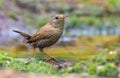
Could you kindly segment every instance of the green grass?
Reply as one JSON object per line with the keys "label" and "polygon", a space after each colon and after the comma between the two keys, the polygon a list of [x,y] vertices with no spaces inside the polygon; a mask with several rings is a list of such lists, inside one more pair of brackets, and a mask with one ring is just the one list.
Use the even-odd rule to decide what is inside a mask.
{"label": "green grass", "polygon": [[[0,54],[0,67],[3,68],[10,68],[18,71],[22,71],[32,73],[50,74],[54,74],[58,75],[63,74],[76,73],[81,74],[85,72],[86,72],[91,75],[101,76],[108,77],[116,77],[118,72],[117,69],[117,63],[119,63],[120,59],[119,54],[120,56],[120,51],[119,47],[115,47],[117,48],[113,48],[100,51],[99,53],[93,56],[89,59],[87,60],[83,60],[79,61],[73,66],[60,69],[55,66],[54,66],[42,61],[37,61],[33,59],[29,61],[29,63],[28,65],[26,60],[19,60],[16,58],[11,57],[7,55],[4,55]],[[112,53],[114,54],[111,54]]]}
{"label": "green grass", "polygon": [[[29,64],[26,64],[26,60],[19,60],[16,58],[23,58],[21,57],[29,58],[33,58],[33,54],[32,50],[30,53],[26,48],[22,49],[21,51],[21,47],[16,48],[14,49],[4,49],[4,48],[0,50],[0,58],[0,68],[10,68],[18,71],[22,71],[32,73],[50,74],[53,74],[58,75],[63,74],[76,73],[81,74],[85,72],[86,72],[91,75],[101,76],[110,77],[116,77],[118,72],[117,70],[117,66],[120,62],[120,55],[119,40],[120,42],[119,37],[108,36],[106,37],[81,37],[77,42],[76,46],[69,46],[62,48],[63,47],[53,48],[48,48],[44,50],[47,53],[52,56],[57,58],[57,60],[63,60],[74,61],[76,64],[74,66],[68,67],[61,69],[58,68],[47,63],[42,61],[38,61],[34,60],[35,59],[29,61]],[[37,58],[47,58],[44,54],[40,53],[37,49]],[[96,49],[96,45],[99,45],[101,49]],[[8,56],[11,55],[15,57]],[[22,47],[23,48],[23,45]]]}

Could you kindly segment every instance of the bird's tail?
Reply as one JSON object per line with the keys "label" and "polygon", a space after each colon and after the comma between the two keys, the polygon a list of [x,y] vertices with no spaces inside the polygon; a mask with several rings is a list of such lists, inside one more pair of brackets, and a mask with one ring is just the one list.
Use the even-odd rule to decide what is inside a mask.
{"label": "bird's tail", "polygon": [[26,40],[29,40],[31,37],[31,35],[25,33],[17,30],[12,30],[17,33],[18,33],[23,36]]}

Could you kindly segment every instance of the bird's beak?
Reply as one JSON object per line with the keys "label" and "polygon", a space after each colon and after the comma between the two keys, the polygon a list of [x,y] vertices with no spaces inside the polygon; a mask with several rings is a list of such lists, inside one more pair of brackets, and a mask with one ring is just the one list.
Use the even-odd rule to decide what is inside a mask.
{"label": "bird's beak", "polygon": [[69,16],[61,16],[61,20],[62,18],[63,20],[67,17]]}

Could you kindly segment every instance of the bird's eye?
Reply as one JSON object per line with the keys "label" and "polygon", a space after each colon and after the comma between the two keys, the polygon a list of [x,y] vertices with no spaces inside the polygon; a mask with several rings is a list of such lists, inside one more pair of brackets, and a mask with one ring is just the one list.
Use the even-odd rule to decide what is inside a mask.
{"label": "bird's eye", "polygon": [[58,19],[58,17],[55,17],[55,19]]}

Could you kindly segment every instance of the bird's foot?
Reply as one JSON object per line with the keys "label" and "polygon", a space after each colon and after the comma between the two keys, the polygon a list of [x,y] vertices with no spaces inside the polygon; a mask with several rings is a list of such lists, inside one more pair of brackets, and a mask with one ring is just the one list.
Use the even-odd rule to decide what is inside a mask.
{"label": "bird's foot", "polygon": [[47,59],[46,62],[56,62],[58,61],[54,58],[49,58],[51,59]]}
{"label": "bird's foot", "polygon": [[52,57],[49,59],[45,61],[53,60],[54,61],[58,61],[54,58]]}
{"label": "bird's foot", "polygon": [[55,58],[49,58],[51,59],[47,59],[46,62],[50,64],[55,66],[60,67],[59,63],[58,62]]}

